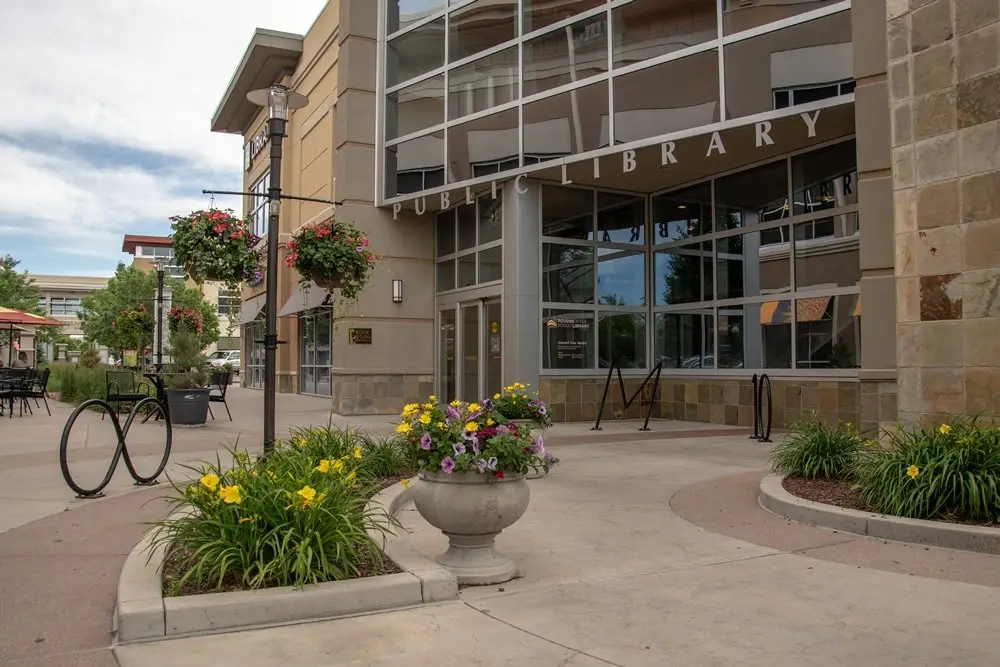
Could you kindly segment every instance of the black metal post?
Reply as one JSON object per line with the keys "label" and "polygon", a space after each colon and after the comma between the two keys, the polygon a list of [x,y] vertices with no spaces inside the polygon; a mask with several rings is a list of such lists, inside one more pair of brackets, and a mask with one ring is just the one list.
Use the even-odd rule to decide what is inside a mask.
{"label": "black metal post", "polygon": [[286,120],[281,118],[269,118],[270,168],[268,197],[269,203],[266,272],[265,330],[264,343],[265,362],[264,375],[264,418],[263,453],[265,457],[273,451],[275,438],[276,398],[276,356],[278,344],[277,327],[277,319],[279,220],[281,193],[281,176],[282,142],[285,135]]}
{"label": "black metal post", "polygon": [[156,365],[158,375],[162,371],[163,343],[163,314],[164,267],[160,266],[157,269],[157,322],[156,326],[157,336]]}

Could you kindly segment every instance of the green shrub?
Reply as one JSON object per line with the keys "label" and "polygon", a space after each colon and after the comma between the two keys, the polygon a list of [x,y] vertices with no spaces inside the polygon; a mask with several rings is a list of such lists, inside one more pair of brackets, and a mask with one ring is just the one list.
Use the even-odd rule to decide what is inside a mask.
{"label": "green shrub", "polygon": [[96,368],[101,364],[100,354],[94,343],[87,343],[81,353],[79,360],[79,364],[85,368],[91,369]]}
{"label": "green shrub", "polygon": [[48,390],[59,394],[59,400],[64,403],[79,404],[91,398],[105,398],[106,392],[105,373],[106,367],[102,365],[92,368],[87,368],[77,364],[66,362],[57,362],[47,366],[51,369]]}
{"label": "green shrub", "polygon": [[297,430],[290,441],[277,443],[274,452],[265,459],[253,460],[244,452],[233,452],[233,466],[226,470],[219,461],[191,469],[197,478],[190,483],[173,483],[172,505],[194,511],[158,522],[154,543],[169,545],[168,563],[177,576],[168,584],[173,595],[192,585],[201,590],[235,586],[245,589],[279,586],[301,586],[313,583],[353,578],[379,570],[383,557],[371,534],[387,533],[394,523],[384,510],[367,510],[368,499],[383,486],[385,477],[397,477],[413,470],[400,442],[382,439],[349,429],[330,427]]}
{"label": "green shrub", "polygon": [[918,519],[951,518],[1000,521],[1000,429],[981,426],[974,420],[964,420],[950,425],[945,424],[935,428],[904,428],[889,437],[890,441],[886,447],[874,445],[865,449],[857,466],[857,480],[862,498],[874,509],[883,513]]}
{"label": "green shrub", "polygon": [[850,476],[858,458],[863,439],[850,424],[840,424],[832,426],[822,422],[810,421],[803,421],[794,423],[788,437],[775,445],[770,455],[770,465],[774,472],[797,477],[835,479]]}

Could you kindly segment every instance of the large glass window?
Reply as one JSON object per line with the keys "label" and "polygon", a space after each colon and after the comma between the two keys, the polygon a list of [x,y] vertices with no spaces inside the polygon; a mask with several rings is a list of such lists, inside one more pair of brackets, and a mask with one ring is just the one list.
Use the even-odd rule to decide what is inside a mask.
{"label": "large glass window", "polygon": [[489,109],[516,100],[518,96],[519,79],[518,68],[518,47],[514,46],[452,69],[449,75],[449,117],[453,119]]}
{"label": "large glass window", "polygon": [[597,149],[607,145],[608,83],[603,81],[525,104],[523,108],[524,128],[524,152],[542,160],[580,153]]}
{"label": "large glass window", "polygon": [[566,27],[545,33],[524,43],[524,95],[528,96],[606,72],[608,68],[607,48],[608,43],[606,14],[599,14],[582,20]]}
{"label": "large glass window", "polygon": [[[613,57],[615,68],[628,65],[717,39],[717,11],[716,0],[637,0],[612,10],[614,42]],[[686,79],[672,82],[667,88],[682,88],[697,82]]]}
{"label": "large glass window", "polygon": [[81,309],[82,299],[73,297],[51,297],[50,302],[50,313],[54,316],[63,316],[76,315]]}
{"label": "large glass window", "polygon": [[584,311],[557,309],[543,309],[542,316],[543,358],[543,368],[552,369],[593,369],[595,362],[595,319],[593,311],[588,310]]}
{"label": "large glass window", "polygon": [[765,2],[741,0],[723,0],[723,26],[725,35],[729,35],[793,17],[806,12],[823,8],[842,0],[782,0],[778,2]]}
{"label": "large glass window", "polygon": [[386,148],[386,161],[389,166],[387,174],[386,187],[387,196],[411,193],[443,185],[445,180],[444,155],[444,131],[421,136]]}
{"label": "large glass window", "polygon": [[471,3],[451,12],[448,31],[449,61],[455,62],[513,39],[517,37],[518,23],[518,0],[476,0]]}
{"label": "large glass window", "polygon": [[241,300],[239,291],[227,290],[220,290],[218,294],[217,305],[219,315],[227,315],[230,313],[238,313],[240,310]]}
{"label": "large glass window", "polygon": [[389,94],[386,112],[386,139],[389,140],[414,133],[444,123],[444,75],[428,78]]}
{"label": "large glass window", "polygon": [[442,17],[395,37],[387,42],[386,57],[386,85],[390,87],[435,70],[445,64],[445,19]]}
{"label": "large glass window", "polygon": [[332,313],[328,308],[303,312],[299,317],[300,355],[299,380],[301,393],[332,396]]}
{"label": "large glass window", "polygon": [[404,29],[426,18],[447,6],[447,0],[389,0],[387,16],[387,34],[392,34],[398,30]]}
{"label": "large glass window", "polygon": [[[268,223],[269,207],[267,194],[270,184],[269,171],[262,176],[250,187],[249,192],[252,193],[248,199],[246,208],[251,231],[258,237],[266,236]],[[170,252],[169,256],[172,257],[172,248],[167,248]]]}
{"label": "large glass window", "polygon": [[[605,0],[575,0],[571,2],[553,2],[549,0],[523,0],[523,29],[525,34],[542,29],[557,22],[565,20],[584,12],[600,7],[605,4]],[[604,18],[605,14],[598,14],[599,17]]]}
{"label": "large glass window", "polygon": [[519,163],[519,126],[517,109],[510,109],[454,126],[449,128],[448,145],[449,182],[457,182],[517,167]]}
{"label": "large glass window", "polygon": [[502,219],[502,206],[498,191],[498,199],[493,199],[491,193],[478,199],[472,204],[464,204],[438,214],[436,221],[436,290],[440,292],[471,287],[500,280],[503,276]]}

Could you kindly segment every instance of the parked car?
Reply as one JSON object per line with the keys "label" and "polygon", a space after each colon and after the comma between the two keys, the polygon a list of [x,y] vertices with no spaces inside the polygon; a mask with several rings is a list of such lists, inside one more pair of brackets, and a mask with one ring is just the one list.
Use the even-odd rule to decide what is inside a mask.
{"label": "parked car", "polygon": [[237,349],[230,351],[219,351],[213,354],[208,360],[208,364],[214,368],[221,369],[227,364],[231,365],[234,374],[238,375],[240,370],[241,354]]}

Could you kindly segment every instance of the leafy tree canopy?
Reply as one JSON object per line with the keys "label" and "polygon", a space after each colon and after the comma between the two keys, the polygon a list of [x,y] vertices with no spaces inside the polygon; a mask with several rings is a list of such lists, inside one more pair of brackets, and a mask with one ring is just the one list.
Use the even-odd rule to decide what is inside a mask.
{"label": "leafy tree canopy", "polygon": [[[83,331],[86,338],[114,350],[128,350],[136,348],[131,338],[118,331],[116,321],[124,312],[135,311],[141,304],[151,313],[155,313],[157,280],[155,272],[145,272],[134,266],[120,263],[107,287],[83,298],[80,316]],[[215,343],[220,336],[219,321],[215,306],[204,301],[200,290],[189,288],[181,281],[167,277],[164,284],[172,290],[172,305],[197,310],[202,314],[203,328],[198,338],[204,348]],[[145,333],[144,344],[151,344],[154,332],[155,315],[147,320],[154,323]],[[166,337],[166,321],[164,334]]]}
{"label": "leafy tree canopy", "polygon": [[42,294],[40,290],[29,277],[27,271],[18,271],[17,267],[20,262],[9,255],[0,258],[0,307],[5,307],[36,314],[43,314],[38,305],[38,299]]}

